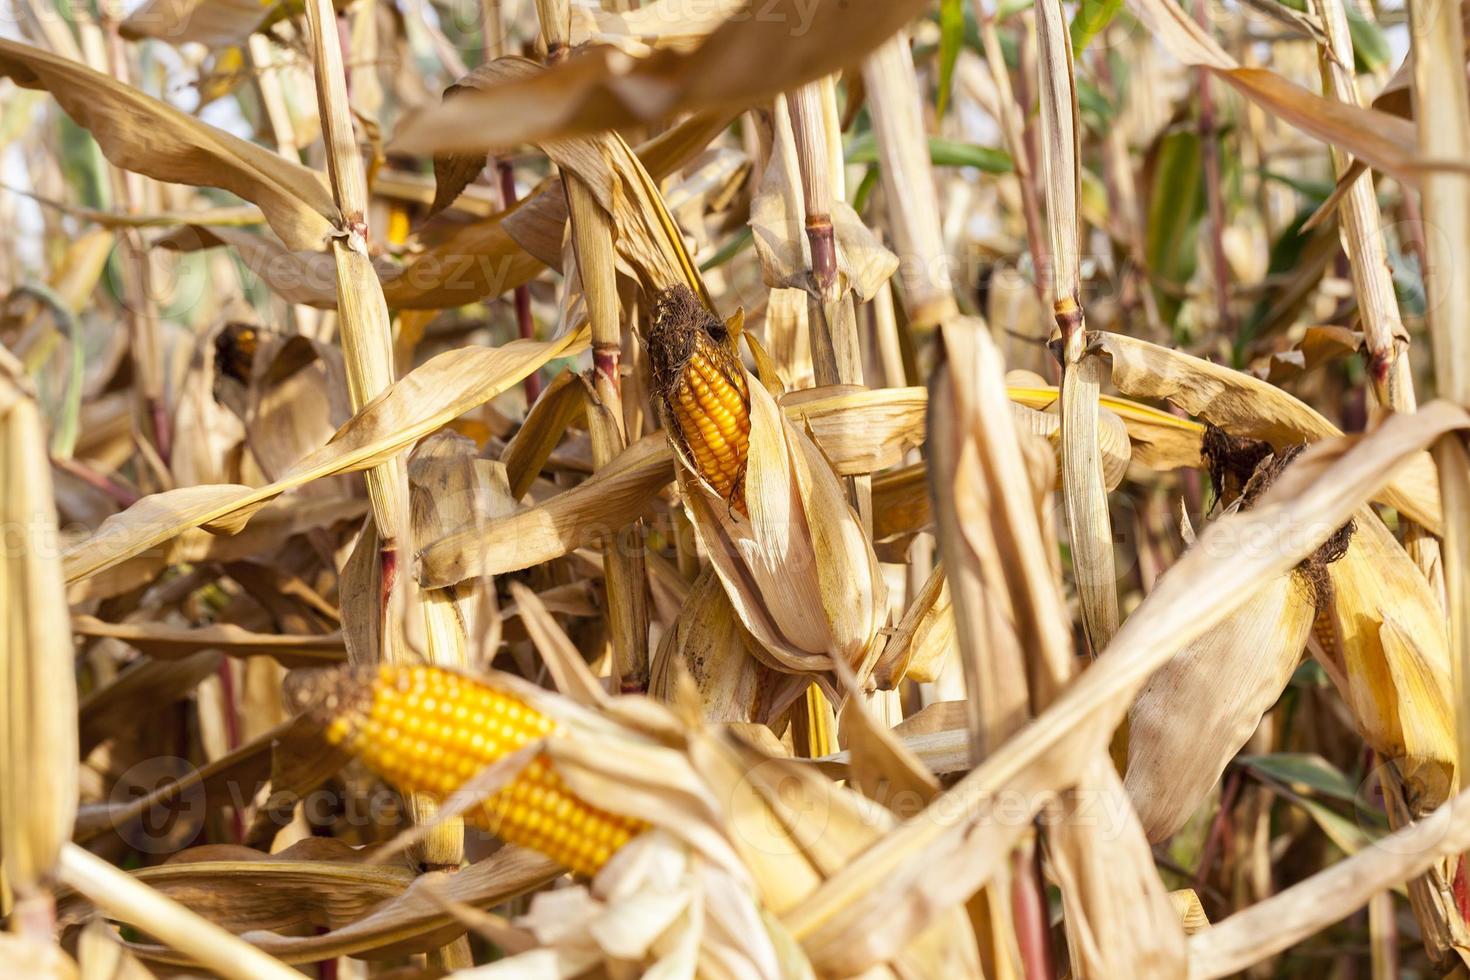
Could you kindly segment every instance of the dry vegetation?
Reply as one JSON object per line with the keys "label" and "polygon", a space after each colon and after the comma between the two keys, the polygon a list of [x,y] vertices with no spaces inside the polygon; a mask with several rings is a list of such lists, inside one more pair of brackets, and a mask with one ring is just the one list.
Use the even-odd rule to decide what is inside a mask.
{"label": "dry vegetation", "polygon": [[1448,0],[1034,0],[346,0],[13,0],[0,24],[0,533],[0,972],[22,977],[891,977],[1088,978],[1464,976],[1470,959],[1470,796],[1459,796],[1470,722],[1470,129],[1463,10]]}

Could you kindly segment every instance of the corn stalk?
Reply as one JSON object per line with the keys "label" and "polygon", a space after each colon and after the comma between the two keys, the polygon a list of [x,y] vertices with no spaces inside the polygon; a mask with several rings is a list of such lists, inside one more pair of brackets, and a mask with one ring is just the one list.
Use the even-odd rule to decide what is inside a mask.
{"label": "corn stalk", "polygon": [[[613,220],[581,177],[568,172],[563,175],[575,254],[592,335],[593,365],[585,378],[591,392],[587,417],[595,468],[600,469],[612,462],[628,446],[620,384],[623,334],[616,277]],[[613,652],[613,678],[625,692],[645,692],[649,681],[648,614],[646,571],[640,547],[625,548],[619,535],[611,535],[602,546],[603,568]],[[558,61],[568,54],[570,11],[568,0],[536,0],[549,60]],[[636,542],[643,541],[643,522],[635,521],[630,530]]]}
{"label": "corn stalk", "polygon": [[[833,225],[833,201],[844,198],[840,134],[837,130],[834,78],[830,76],[789,93],[786,99],[793,133],[803,201],[805,229],[810,251],[810,283],[808,287],[808,320],[815,381],[820,385],[864,385],[863,368],[853,293],[838,278],[838,244]],[[847,478],[849,499],[857,509],[866,527],[871,527],[871,478],[865,475]]]}
{"label": "corn stalk", "polygon": [[57,519],[41,415],[17,364],[0,348],[0,526],[6,530],[6,544],[0,556],[0,639],[0,697],[5,713],[0,723],[0,848],[11,930],[47,944],[51,941],[54,915],[51,888],[60,849],[70,837],[76,809],[78,770],[77,698],[69,617],[59,561]]}
{"label": "corn stalk", "polygon": [[[341,223],[329,244],[336,272],[339,329],[352,408],[359,411],[392,383],[394,363],[390,314],[368,252],[370,234],[367,222],[368,190],[354,132],[345,71],[335,12],[330,0],[308,0],[306,9],[332,194],[341,214]],[[366,480],[377,537],[378,658],[397,663],[409,657],[402,635],[410,608],[422,612],[417,597],[410,598],[410,581],[400,564],[413,553],[406,460],[397,453],[367,471]],[[453,818],[439,821],[411,856],[420,868],[457,868],[463,860],[463,823]],[[464,645],[441,631],[452,626],[438,617],[429,617],[429,657],[462,664]],[[409,810],[416,825],[433,821],[436,807],[428,797],[416,793],[409,798]]]}
{"label": "corn stalk", "polygon": [[1070,42],[1059,3],[1037,0],[1040,100],[1044,143],[1042,158],[1048,203],[1048,226],[1053,264],[1054,315],[1062,338],[1064,371],[1062,385],[1062,479],[1073,561],[1085,630],[1094,653],[1102,651],[1118,628],[1118,601],[1111,526],[1097,439],[1099,390],[1102,368],[1097,357],[1085,356],[1085,319],[1080,300],[1080,267],[1077,202],[1080,188],[1080,157],[1075,85]]}

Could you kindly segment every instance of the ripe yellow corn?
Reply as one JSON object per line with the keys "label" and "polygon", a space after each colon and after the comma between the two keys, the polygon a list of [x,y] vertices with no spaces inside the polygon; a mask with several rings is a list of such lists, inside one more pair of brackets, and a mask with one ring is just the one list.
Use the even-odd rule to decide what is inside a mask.
{"label": "ripe yellow corn", "polygon": [[649,341],[655,383],[669,422],[701,477],[734,509],[745,515],[744,482],[750,434],[749,393],[744,371],[730,346],[724,325],[708,311],[687,287],[678,286],[661,293],[655,308]]}
{"label": "ripe yellow corn", "polygon": [[[368,673],[346,673],[327,699],[326,739],[356,754],[374,772],[404,792],[419,792],[442,801],[486,767],[538,739],[555,736],[559,726],[518,697],[473,678],[428,665],[398,666],[385,664]],[[464,814],[467,823],[487,829],[509,843],[538,850],[574,872],[593,876],[617,850],[648,826],[641,821],[597,808],[575,796],[544,754],[536,756],[510,783]]]}

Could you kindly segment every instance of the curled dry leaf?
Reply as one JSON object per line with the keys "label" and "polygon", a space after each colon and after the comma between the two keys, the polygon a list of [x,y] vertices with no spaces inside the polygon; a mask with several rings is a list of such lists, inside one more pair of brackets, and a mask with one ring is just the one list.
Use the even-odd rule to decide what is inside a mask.
{"label": "curled dry leaf", "polygon": [[367,405],[326,444],[302,459],[276,482],[260,488],[227,485],[192,487],[150,495],[107,521],[90,538],[68,550],[63,561],[69,582],[83,578],[162,544],[186,530],[197,527],[236,532],[267,502],[287,491],[321,477],[367,469],[500,393],[555,357],[577,352],[588,342],[584,330],[550,342],[514,341],[500,348],[463,348],[443,353],[398,381]]}
{"label": "curled dry leaf", "polygon": [[731,17],[688,56],[665,50],[637,62],[615,48],[591,47],[544,73],[503,82],[419,115],[398,134],[393,146],[403,151],[432,153],[489,149],[658,122],[677,113],[711,107],[741,107],[843,68],[890,36],[923,8],[914,0],[855,0],[843,7],[778,0],[766,3],[761,16]]}
{"label": "curled dry leaf", "polygon": [[159,180],[224,188],[259,206],[279,239],[292,249],[319,249],[340,222],[340,215],[320,174],[190,116],[134,88],[69,59],[15,41],[0,39],[0,73],[25,87],[46,89],[78,124],[93,134],[111,163]]}

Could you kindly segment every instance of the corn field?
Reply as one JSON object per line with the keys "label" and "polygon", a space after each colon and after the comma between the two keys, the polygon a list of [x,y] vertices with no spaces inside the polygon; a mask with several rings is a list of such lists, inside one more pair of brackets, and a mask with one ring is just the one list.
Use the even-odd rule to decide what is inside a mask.
{"label": "corn field", "polygon": [[1459,763],[1470,756],[1470,6],[1429,0],[11,0],[0,9],[0,975],[22,978],[966,978],[1420,978],[1470,975],[1470,797]]}

